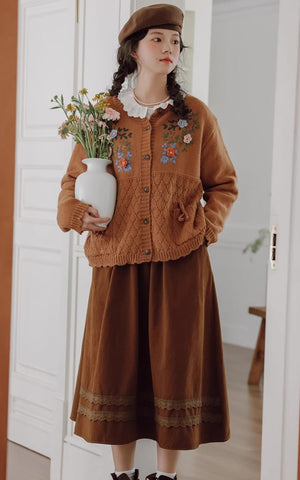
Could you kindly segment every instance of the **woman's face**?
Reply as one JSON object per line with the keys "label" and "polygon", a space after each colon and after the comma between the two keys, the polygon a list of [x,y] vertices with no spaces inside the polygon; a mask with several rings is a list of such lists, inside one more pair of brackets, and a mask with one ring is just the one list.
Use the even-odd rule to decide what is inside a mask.
{"label": "woman's face", "polygon": [[[139,69],[146,69],[154,73],[161,74],[169,74],[176,66],[178,62],[180,51],[180,37],[178,32],[174,30],[155,28],[150,28],[144,38],[140,40],[136,49],[132,54],[136,61]],[[167,57],[172,61],[163,61],[163,59]]]}

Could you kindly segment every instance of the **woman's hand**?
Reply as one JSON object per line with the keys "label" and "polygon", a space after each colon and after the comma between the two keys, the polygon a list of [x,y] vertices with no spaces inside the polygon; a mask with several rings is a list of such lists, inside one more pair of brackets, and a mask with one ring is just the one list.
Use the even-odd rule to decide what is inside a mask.
{"label": "woman's hand", "polygon": [[84,214],[82,220],[82,230],[84,231],[86,230],[94,232],[105,231],[107,227],[106,227],[95,225],[95,223],[103,223],[109,220],[111,218],[109,217],[100,217],[99,214],[98,210],[91,206],[90,206]]}

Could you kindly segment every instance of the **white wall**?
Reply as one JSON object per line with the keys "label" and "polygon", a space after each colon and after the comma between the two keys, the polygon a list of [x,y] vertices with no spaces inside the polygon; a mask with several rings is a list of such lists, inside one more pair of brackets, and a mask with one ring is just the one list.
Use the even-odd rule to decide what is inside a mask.
{"label": "white wall", "polygon": [[218,118],[225,144],[238,174],[239,196],[233,207],[217,243],[210,246],[209,251],[214,272],[219,302],[223,336],[223,341],[230,343],[254,348],[261,319],[248,313],[248,306],[264,306],[266,295],[266,273],[268,258],[268,247],[269,237],[265,239],[264,246],[256,254],[242,253],[243,248],[257,237],[259,228],[268,228],[269,222],[271,169],[276,57],[278,13],[278,2],[242,1],[214,2],[213,9],[209,106]]}

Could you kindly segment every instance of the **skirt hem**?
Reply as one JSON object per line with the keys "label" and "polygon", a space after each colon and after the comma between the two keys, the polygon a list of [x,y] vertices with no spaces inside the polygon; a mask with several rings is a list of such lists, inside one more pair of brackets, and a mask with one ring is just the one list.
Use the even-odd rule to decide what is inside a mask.
{"label": "skirt hem", "polygon": [[[82,438],[89,443],[94,443],[114,445],[123,445],[142,439],[149,439],[158,443],[161,448],[173,450],[193,450],[198,448],[202,444],[220,442],[225,442],[229,440],[231,436],[230,429],[225,434],[221,424],[219,433],[214,431],[201,432],[203,437],[198,440],[191,443],[187,438],[191,439],[191,435],[188,435],[185,442],[179,442],[175,440],[171,443],[168,440],[173,437],[170,435],[166,436],[167,440],[160,439],[158,435],[145,432],[141,433],[136,433],[132,435],[129,434],[125,440],[120,440],[120,438],[113,438],[108,435],[103,435],[99,432],[95,435],[82,431],[79,426],[75,422],[74,434]],[[77,422],[70,417],[69,417],[72,421]],[[174,428],[180,428],[179,426]]]}

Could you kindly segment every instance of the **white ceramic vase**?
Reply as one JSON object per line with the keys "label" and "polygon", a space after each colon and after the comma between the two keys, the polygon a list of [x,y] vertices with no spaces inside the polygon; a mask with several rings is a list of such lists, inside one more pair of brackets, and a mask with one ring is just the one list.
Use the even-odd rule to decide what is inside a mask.
{"label": "white ceramic vase", "polygon": [[106,171],[106,166],[111,163],[112,163],[110,159],[102,158],[86,158],[81,161],[87,165],[87,170],[78,176],[75,183],[75,198],[83,202],[88,203],[98,210],[100,217],[111,217],[107,222],[95,224],[95,225],[106,227],[110,222],[113,216],[115,208],[117,196],[117,180],[113,175]]}

